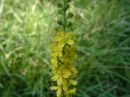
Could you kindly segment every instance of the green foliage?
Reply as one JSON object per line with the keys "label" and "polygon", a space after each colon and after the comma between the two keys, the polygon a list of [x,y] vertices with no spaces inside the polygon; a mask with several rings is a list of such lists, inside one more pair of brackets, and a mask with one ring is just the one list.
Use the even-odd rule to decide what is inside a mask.
{"label": "green foliage", "polygon": [[[75,28],[74,32],[77,36],[78,59],[75,63],[79,69],[78,78],[78,84],[77,89],[78,93],[74,97],[130,97],[130,71],[129,73],[130,66],[130,11],[129,0],[79,0],[72,0],[73,3],[71,4],[72,8],[70,9],[74,14],[75,17],[73,22]],[[55,23],[57,19],[57,15],[55,11],[57,9],[56,5],[58,0],[0,0],[0,97],[53,97],[54,93],[49,90],[51,80],[49,76],[50,68],[50,49],[49,45],[55,33],[54,31]]]}

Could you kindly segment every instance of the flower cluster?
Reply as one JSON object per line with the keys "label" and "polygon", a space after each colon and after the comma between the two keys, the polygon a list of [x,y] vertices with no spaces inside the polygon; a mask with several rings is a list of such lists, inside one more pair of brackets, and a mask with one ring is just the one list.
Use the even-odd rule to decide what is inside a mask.
{"label": "flower cluster", "polygon": [[60,31],[55,37],[54,42],[52,45],[52,57],[51,61],[52,65],[52,80],[56,82],[56,86],[52,86],[51,88],[52,90],[56,90],[57,92],[57,97],[72,97],[72,94],[74,94],[76,90],[73,86],[77,84],[77,82],[78,81],[74,80],[77,74],[77,70],[74,64],[73,65],[73,60],[77,57],[74,44],[74,38],[73,34],[69,32],[65,33],[64,31]]}
{"label": "flower cluster", "polygon": [[74,35],[69,31],[71,30],[72,32],[72,28],[73,28],[71,20],[73,16],[73,14],[68,10],[70,6],[70,1],[72,0],[60,0],[58,4],[58,12],[59,16],[57,22],[58,23],[57,32],[58,32],[54,39],[54,41],[51,47],[52,49],[51,61],[52,65],[52,69],[51,74],[52,74],[51,78],[55,83],[55,85],[51,87],[52,90],[56,90],[57,97],[72,97],[72,95],[76,92],[76,88],[74,87],[77,83],[77,81],[75,79],[77,74],[77,70],[76,67],[73,62],[77,56],[76,53],[76,49],[74,45]]}

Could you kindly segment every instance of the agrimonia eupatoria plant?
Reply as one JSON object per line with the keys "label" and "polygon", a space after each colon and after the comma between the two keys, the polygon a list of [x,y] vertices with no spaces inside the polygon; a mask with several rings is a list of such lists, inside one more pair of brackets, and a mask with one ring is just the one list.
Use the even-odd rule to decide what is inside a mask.
{"label": "agrimonia eupatoria plant", "polygon": [[74,95],[76,91],[76,88],[74,87],[77,83],[77,81],[75,79],[77,75],[78,71],[77,71],[76,67],[73,62],[76,58],[77,57],[76,52],[76,48],[74,42],[74,35],[70,31],[72,28],[72,23],[71,21],[73,17],[73,14],[69,12],[70,2],[72,0],[60,0],[57,6],[58,6],[58,12],[59,14],[57,22],[58,24],[57,30],[56,28],[57,33],[51,46],[52,51],[51,60],[52,67],[51,76],[52,81],[56,82],[55,83],[55,85],[51,87],[51,90],[55,90],[56,92],[57,97],[72,97],[73,93]]}

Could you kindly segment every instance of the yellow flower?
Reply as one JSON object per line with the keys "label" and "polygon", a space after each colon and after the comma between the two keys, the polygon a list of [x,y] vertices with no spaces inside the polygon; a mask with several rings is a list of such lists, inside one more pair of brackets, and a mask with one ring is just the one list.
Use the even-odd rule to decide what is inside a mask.
{"label": "yellow flower", "polygon": [[62,85],[63,81],[63,78],[61,77],[60,76],[57,80],[57,84],[58,86]]}
{"label": "yellow flower", "polygon": [[72,76],[75,77],[76,77],[78,72],[74,64],[70,64],[69,67],[71,68],[69,68],[72,73]]}
{"label": "yellow flower", "polygon": [[63,38],[65,34],[62,30],[61,32],[56,35],[54,39],[55,42],[63,41],[65,39]]}
{"label": "yellow flower", "polygon": [[49,89],[53,90],[57,90],[59,88],[57,86],[53,86]]}
{"label": "yellow flower", "polygon": [[76,88],[72,89],[71,89],[66,93],[69,94],[75,94],[76,90]]}
{"label": "yellow flower", "polygon": [[71,71],[67,69],[65,69],[61,72],[63,72],[63,78],[69,78],[71,75]]}
{"label": "yellow flower", "polygon": [[73,45],[74,44],[74,40],[72,39],[74,39],[74,35],[70,32],[66,33],[62,31],[63,32],[58,33],[55,38],[54,41],[56,42],[60,42],[65,43],[69,45]]}
{"label": "yellow flower", "polygon": [[54,43],[53,43],[51,47],[52,49],[53,54],[51,55],[54,57],[58,57],[56,56],[61,57],[62,56],[62,52],[64,45],[64,43],[60,42],[56,42]]}
{"label": "yellow flower", "polygon": [[60,88],[58,88],[57,91],[56,95],[57,93],[57,97],[61,97],[62,93],[62,89]]}
{"label": "yellow flower", "polygon": [[73,35],[70,31],[69,33],[66,33],[64,39],[66,43],[66,44],[71,45],[75,44],[74,43],[74,39],[73,41],[74,37]]}
{"label": "yellow flower", "polygon": [[69,82],[73,85],[77,85],[77,81],[70,79]]}
{"label": "yellow flower", "polygon": [[71,46],[66,46],[64,50],[64,54],[62,58],[62,61],[66,62],[67,61],[73,61],[77,56],[75,51],[75,47]]}
{"label": "yellow flower", "polygon": [[59,79],[59,75],[55,75],[50,78],[54,81],[57,81]]}
{"label": "yellow flower", "polygon": [[51,61],[51,65],[52,64],[56,66],[57,66],[58,60],[57,62],[57,57],[52,57]]}
{"label": "yellow flower", "polygon": [[61,87],[55,86],[53,86],[49,89],[53,90],[57,90],[57,97],[61,97],[62,92]]}

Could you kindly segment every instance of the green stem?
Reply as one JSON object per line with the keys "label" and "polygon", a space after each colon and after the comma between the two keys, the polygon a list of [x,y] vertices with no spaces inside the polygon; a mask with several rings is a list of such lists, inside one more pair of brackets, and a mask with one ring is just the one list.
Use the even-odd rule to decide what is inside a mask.
{"label": "green stem", "polygon": [[[64,10],[63,18],[64,20],[64,33],[66,30],[66,11]],[[65,9],[65,0],[63,0],[64,6]]]}

